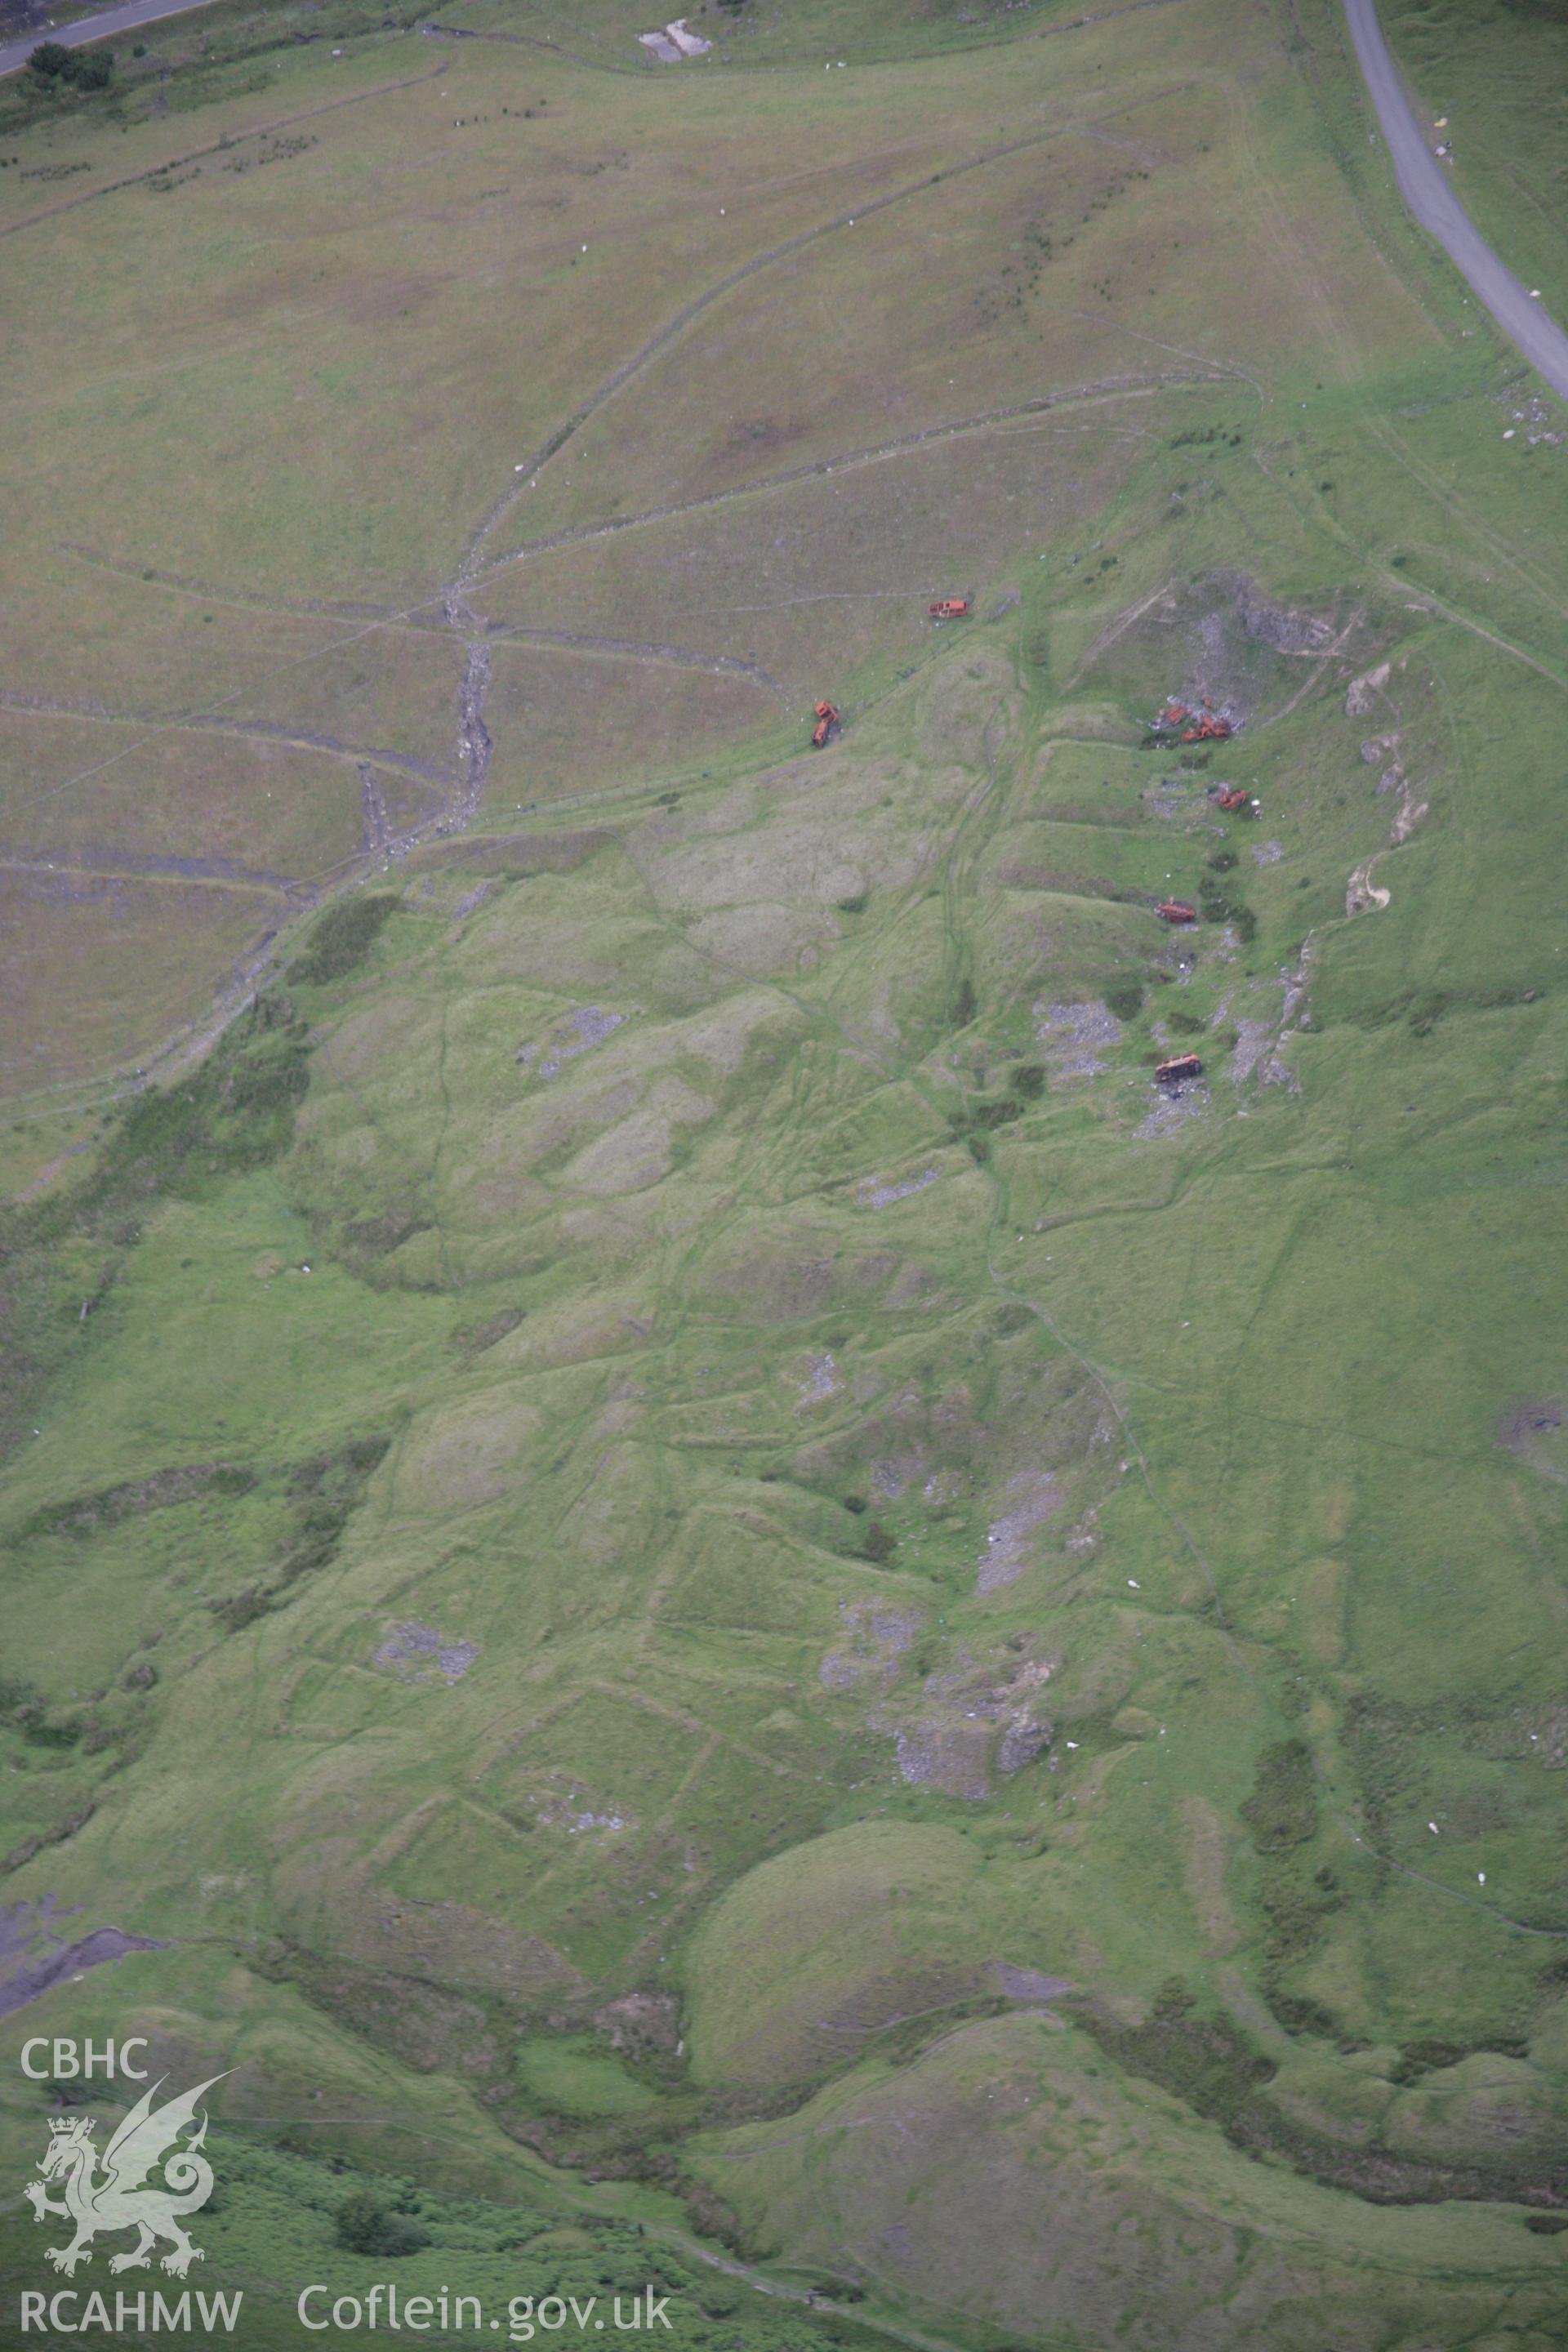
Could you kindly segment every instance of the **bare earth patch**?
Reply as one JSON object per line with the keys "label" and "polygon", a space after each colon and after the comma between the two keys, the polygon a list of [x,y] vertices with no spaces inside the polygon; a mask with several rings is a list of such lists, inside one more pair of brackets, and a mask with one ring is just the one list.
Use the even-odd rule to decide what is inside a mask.
{"label": "bare earth patch", "polygon": [[1101,1052],[1112,1050],[1121,1042],[1122,1027],[1101,999],[1077,1003],[1048,1003],[1042,1000],[1032,1006],[1037,1039],[1045,1048],[1057,1077],[1089,1076],[1101,1073],[1106,1066],[1099,1057]]}
{"label": "bare earth patch", "polygon": [[810,1360],[806,1380],[800,1385],[799,1393],[803,1402],[823,1402],[841,1390],[843,1383],[830,1352]]}
{"label": "bare earth patch", "polygon": [[400,1679],[417,1684],[428,1683],[437,1674],[449,1687],[461,1680],[480,1654],[479,1645],[465,1639],[449,1640],[433,1628],[411,1620],[393,1627],[374,1654],[373,1664],[398,1674]]}
{"label": "bare earth patch", "polygon": [[1180,1129],[1184,1122],[1204,1116],[1212,1105],[1208,1087],[1201,1078],[1155,1089],[1155,1097],[1136,1132],[1140,1139],[1165,1136]]}
{"label": "bare earth patch", "polygon": [[898,1182],[879,1185],[873,1179],[866,1179],[857,1189],[856,1198],[858,1205],[871,1209],[880,1209],[917,1193],[938,1181],[940,1171],[933,1166],[916,1177]]}
{"label": "bare earth patch", "polygon": [[712,46],[708,40],[691,32],[684,17],[671,22],[659,31],[637,36],[637,40],[659,63],[676,64],[706,54]]}
{"label": "bare earth patch", "polygon": [[1025,1472],[1009,1480],[1006,1494],[1016,1498],[1012,1508],[992,1525],[988,1532],[986,1550],[979,1564],[975,1589],[980,1594],[998,1590],[1015,1581],[1029,1564],[1028,1538],[1039,1526],[1059,1507],[1064,1498],[1060,1485],[1052,1474]]}
{"label": "bare earth patch", "polygon": [[886,1685],[896,1675],[900,1656],[912,1645],[921,1622],[918,1612],[863,1601],[840,1603],[840,1616],[846,1631],[843,1645],[823,1659],[819,1677],[826,1687],[837,1689],[849,1688],[869,1675]]}
{"label": "bare earth patch", "polygon": [[568,1062],[610,1037],[624,1023],[627,1015],[605,1012],[595,1005],[579,1008],[567,1016],[564,1036],[545,1049],[543,1060],[537,1060],[542,1049],[535,1044],[525,1045],[517,1054],[517,1062],[527,1068],[538,1061],[537,1075],[545,1081],[556,1077]]}
{"label": "bare earth patch", "polygon": [[1227,1070],[1233,1083],[1239,1087],[1255,1076],[1264,1084],[1294,1085],[1292,1075],[1275,1051],[1276,1030],[1268,1022],[1237,1020],[1237,1042],[1229,1057]]}
{"label": "bare earth patch", "polygon": [[[24,1902],[0,1908],[0,2017],[12,2014],[67,1979],[133,1952],[166,1949],[165,1944],[128,1934],[115,1927],[100,1927],[71,1944],[60,1940],[54,1926],[56,1916],[51,1897],[36,1906]],[[35,1949],[41,1938],[45,1945],[41,1952]]]}

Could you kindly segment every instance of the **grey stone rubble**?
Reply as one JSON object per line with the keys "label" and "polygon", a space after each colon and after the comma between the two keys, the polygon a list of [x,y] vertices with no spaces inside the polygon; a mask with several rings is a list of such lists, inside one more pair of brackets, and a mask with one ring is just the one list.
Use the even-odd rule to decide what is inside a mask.
{"label": "grey stone rubble", "polygon": [[921,1192],[938,1181],[940,1171],[932,1166],[916,1177],[894,1183],[877,1185],[874,1180],[867,1179],[857,1188],[857,1202],[861,1207],[880,1209]]}
{"label": "grey stone rubble", "polygon": [[373,1664],[384,1669],[401,1672],[401,1678],[419,1685],[431,1680],[430,1665],[448,1686],[461,1680],[480,1654],[480,1644],[462,1639],[449,1641],[435,1629],[413,1620],[394,1626],[374,1654]]}

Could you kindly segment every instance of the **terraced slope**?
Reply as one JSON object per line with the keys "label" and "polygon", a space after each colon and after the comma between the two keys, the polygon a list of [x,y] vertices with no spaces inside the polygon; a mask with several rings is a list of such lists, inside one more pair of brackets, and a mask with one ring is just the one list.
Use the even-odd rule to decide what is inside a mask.
{"label": "terraced slope", "polygon": [[[144,2030],[171,2074],[227,2070],[213,2138],[236,2155],[223,2255],[276,2341],[305,2276],[384,2277],[387,2256],[331,2251],[331,2163],[396,2177],[448,2278],[458,2257],[633,2255],[613,2230],[663,2231],[691,2342],[774,2341],[773,2305],[714,2306],[713,2261],[839,2304],[789,2328],[988,2347],[1552,2347],[1563,2310],[1568,1945],[1562,1886],[1562,976],[1558,896],[1565,477],[1556,445],[1501,439],[1519,375],[1374,182],[1334,15],[1195,0],[1106,16],[715,11],[711,65],[645,66],[627,9],[471,13],[469,41],[369,28],[267,60],[290,95],[232,88],[179,138],[130,90],[122,134],[89,111],[25,133],[80,182],[4,194],[58,400],[28,407],[16,833],[26,1081],[8,1139],[6,1891],[21,1965],[116,1927],[6,2021],[8,2033]],[[91,415],[119,463],[73,519],[64,456]],[[6,2142],[25,2177],[44,2098],[7,2069]],[[158,1087],[117,1094],[115,1055],[153,1053],[185,1013]],[[254,960],[237,1018],[206,1010],[231,952]],[[1173,699],[1232,730],[1203,743],[1154,721]],[[155,364],[132,339],[153,289],[168,322]],[[805,748],[819,695],[845,721],[826,751]]]}

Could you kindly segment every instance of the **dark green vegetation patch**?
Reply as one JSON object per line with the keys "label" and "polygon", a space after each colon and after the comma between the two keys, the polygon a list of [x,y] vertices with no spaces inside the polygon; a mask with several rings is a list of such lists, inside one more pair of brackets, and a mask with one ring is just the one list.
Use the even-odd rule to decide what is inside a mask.
{"label": "dark green vegetation patch", "polygon": [[331,907],[317,923],[305,953],[291,966],[291,977],[300,984],[321,985],[344,976],[361,964],[399,901],[393,893],[348,898]]}

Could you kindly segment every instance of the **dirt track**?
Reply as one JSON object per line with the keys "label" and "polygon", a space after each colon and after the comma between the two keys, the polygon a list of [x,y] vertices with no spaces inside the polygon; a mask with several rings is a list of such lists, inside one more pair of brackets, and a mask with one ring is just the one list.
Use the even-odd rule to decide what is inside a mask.
{"label": "dirt track", "polygon": [[[176,731],[212,732],[277,743],[395,772],[422,784],[439,789],[447,782],[442,771],[429,763],[390,749],[350,744],[319,730],[261,719],[236,719],[216,712],[161,713],[133,709],[112,709],[95,699],[32,694],[0,688],[0,708],[42,716],[83,719],[92,723],[140,725],[163,734]],[[47,789],[33,797],[49,798]]]}
{"label": "dirt track", "polygon": [[1471,223],[1405,97],[1377,16],[1375,0],[1345,0],[1346,17],[1357,58],[1393,160],[1401,192],[1415,218],[1443,247],[1485,309],[1554,391],[1568,399],[1568,337],[1510,271]]}
{"label": "dirt track", "polygon": [[984,432],[1000,425],[1043,415],[1058,407],[1105,398],[1148,394],[1164,383],[1230,380],[1230,370],[1194,365],[1157,374],[1125,374],[1069,387],[1008,406],[912,430],[887,442],[845,450],[770,475],[754,477],[718,491],[634,513],[569,526],[524,543],[485,567],[475,578],[478,585],[510,566],[557,549],[636,529],[907,453],[953,438]]}

